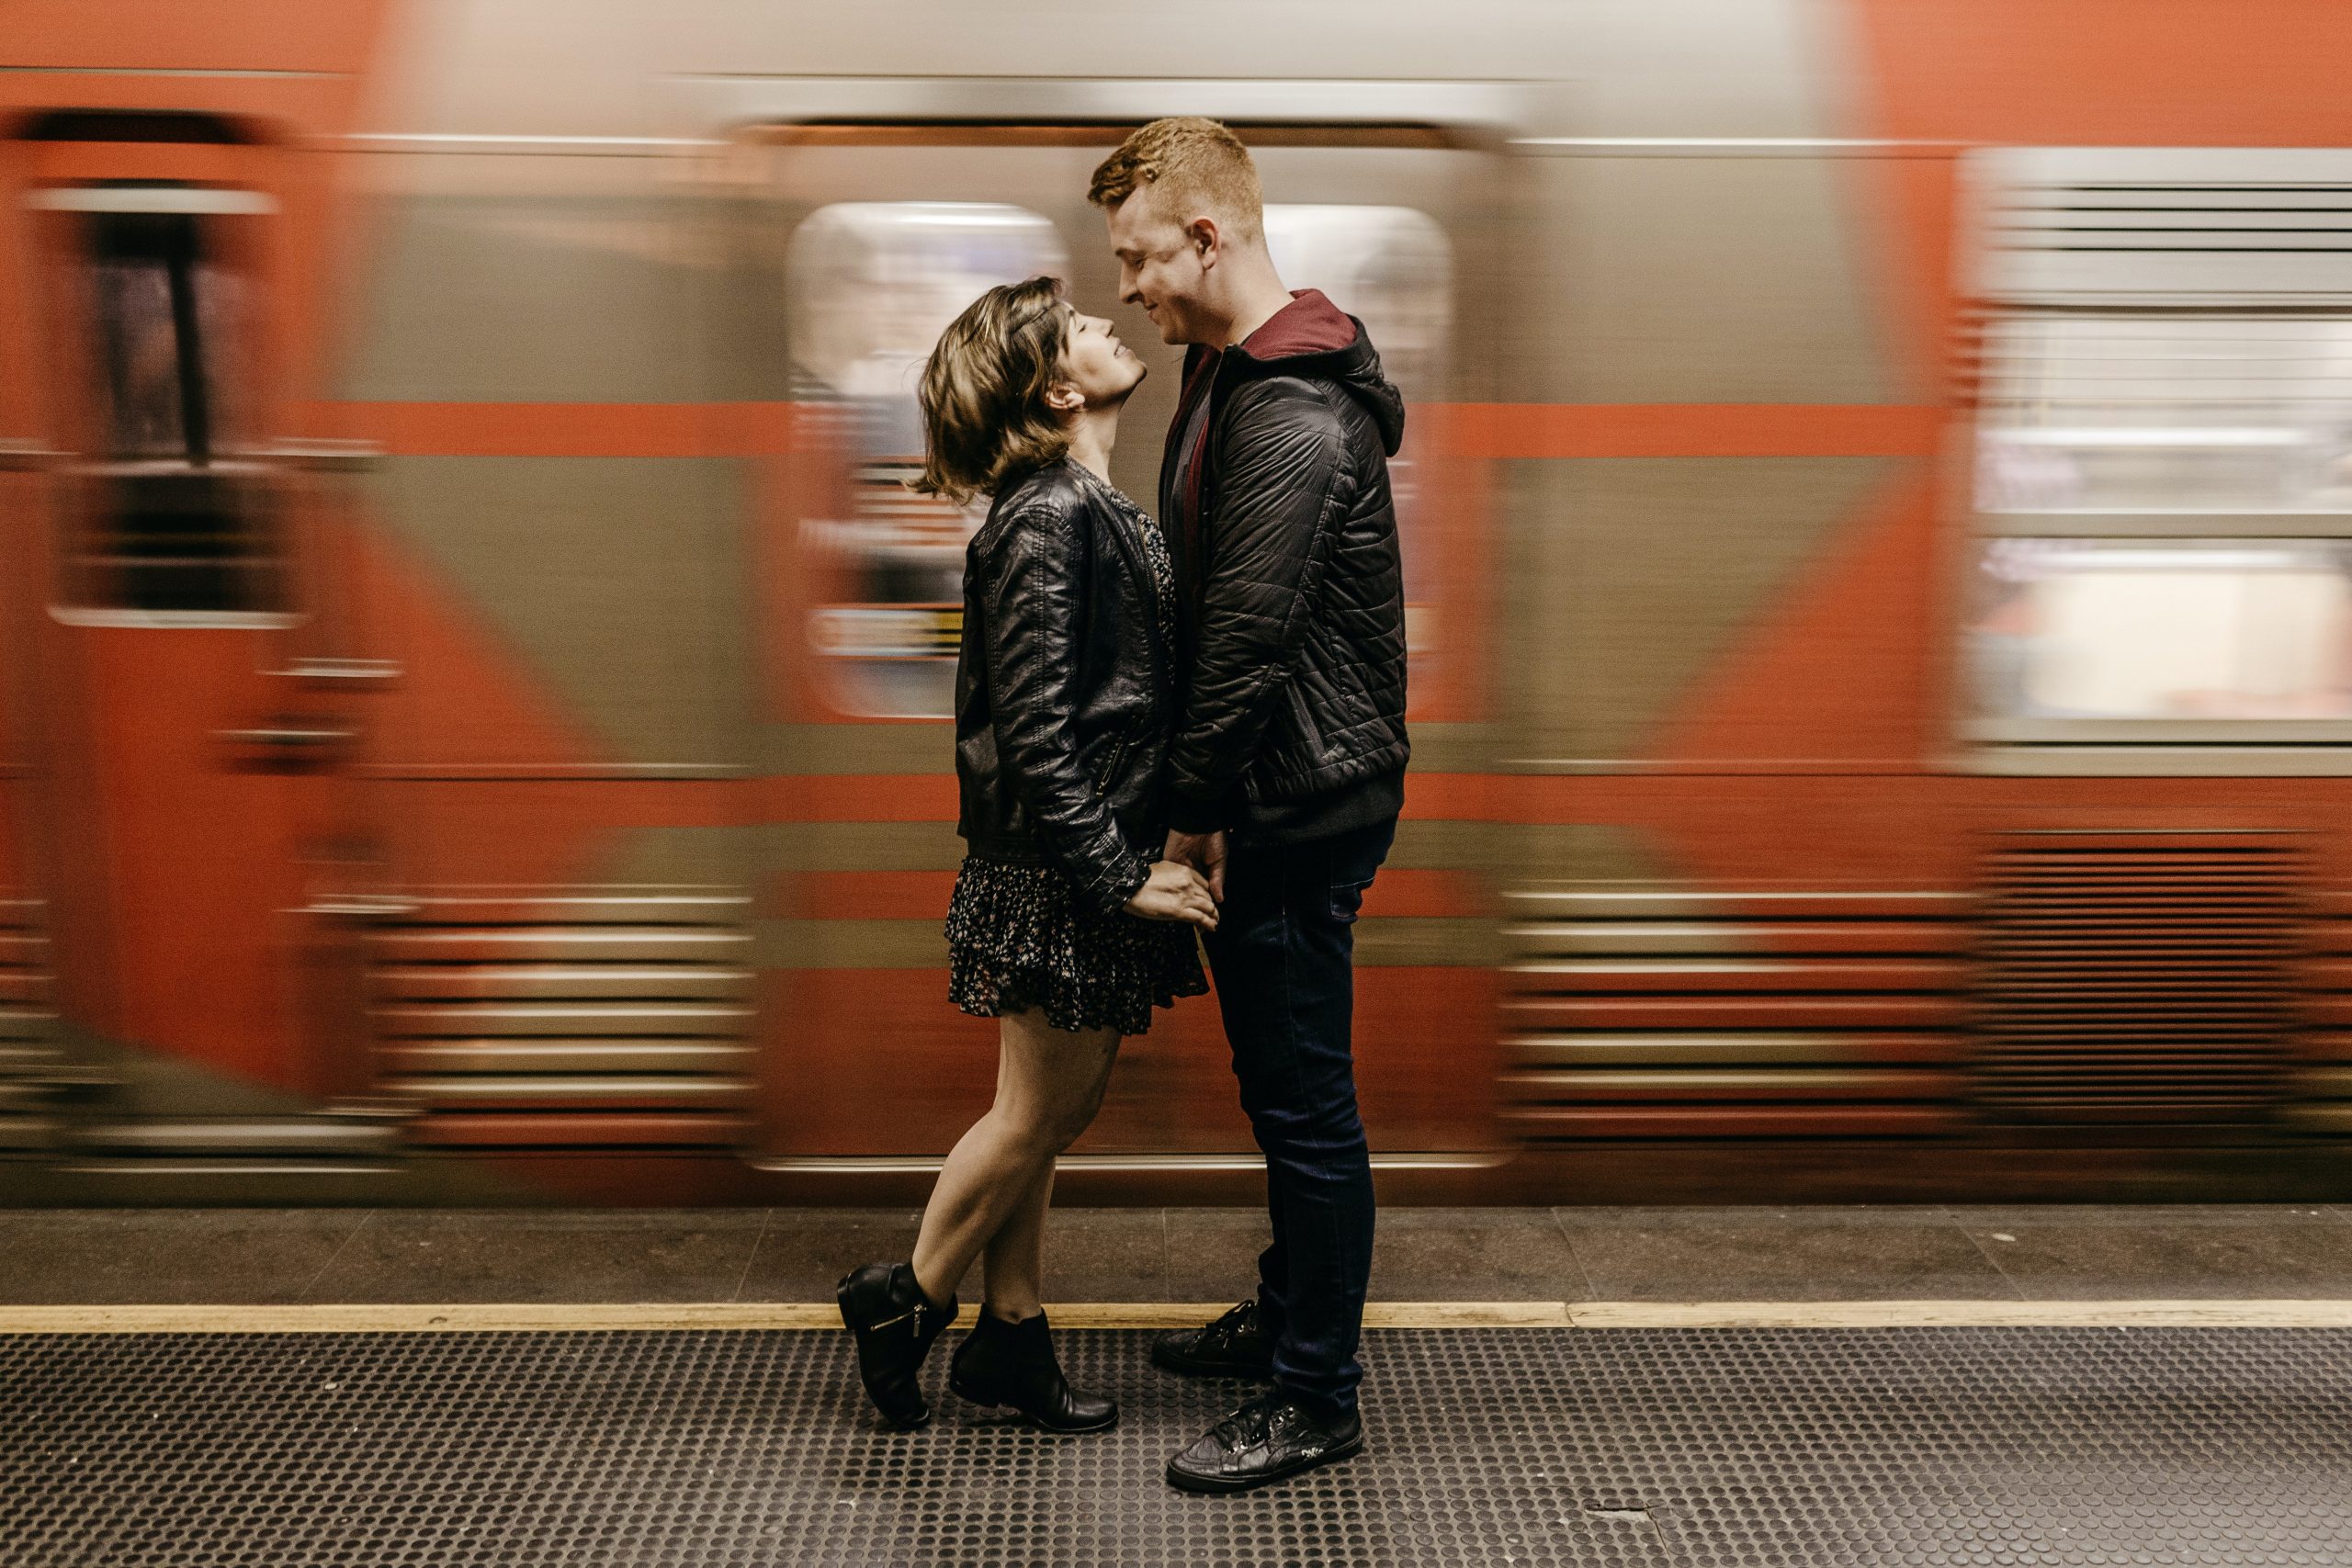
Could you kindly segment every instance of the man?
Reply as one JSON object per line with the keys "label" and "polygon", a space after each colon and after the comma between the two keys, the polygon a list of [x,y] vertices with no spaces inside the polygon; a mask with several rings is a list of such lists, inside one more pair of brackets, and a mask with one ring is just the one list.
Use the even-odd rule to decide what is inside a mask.
{"label": "man", "polygon": [[1226,127],[1202,118],[1171,118],[1140,128],[1095,172],[1089,197],[1105,209],[1125,301],[1145,308],[1167,342],[1189,344],[1182,390],[1164,455],[1159,501],[1185,603],[1184,719],[1170,753],[1170,857],[1200,869],[1222,904],[1219,929],[1205,939],[1244,1107],[1267,1161],[1272,1243],[1261,1256],[1258,1294],[1205,1327],[1162,1336],[1153,1359],[1179,1373],[1269,1377],[1273,1384],[1170,1461],[1169,1482],[1188,1491],[1238,1492],[1360,1452],[1357,1352],[1375,1217],[1370,1164],[1351,1074],[1351,921],[1394,837],[1407,763],[1405,640],[1400,558],[1386,466],[1402,434],[1403,408],[1361,325],[1317,291],[1284,288],[1265,243],[1260,186],[1250,152]]}

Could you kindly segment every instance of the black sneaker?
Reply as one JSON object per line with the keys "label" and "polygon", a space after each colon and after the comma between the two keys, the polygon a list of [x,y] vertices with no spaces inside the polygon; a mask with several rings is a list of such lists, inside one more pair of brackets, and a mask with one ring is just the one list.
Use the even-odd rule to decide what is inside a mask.
{"label": "black sneaker", "polygon": [[1155,1340],[1150,1358],[1157,1366],[1188,1376],[1272,1379],[1272,1342],[1262,1330],[1256,1300],[1241,1303],[1203,1328],[1165,1331]]}
{"label": "black sneaker", "polygon": [[1335,1423],[1317,1416],[1283,1394],[1270,1392],[1247,1402],[1169,1462],[1165,1477],[1173,1487],[1194,1493],[1228,1494],[1245,1491],[1352,1457],[1364,1447],[1360,1418],[1352,1411]]}

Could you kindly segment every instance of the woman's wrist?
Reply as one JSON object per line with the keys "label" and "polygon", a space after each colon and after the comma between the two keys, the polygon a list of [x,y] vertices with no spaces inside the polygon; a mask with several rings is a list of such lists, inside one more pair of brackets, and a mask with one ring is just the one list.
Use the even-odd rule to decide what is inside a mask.
{"label": "woman's wrist", "polygon": [[1112,883],[1112,907],[1115,909],[1124,909],[1136,893],[1148,884],[1150,876],[1150,863],[1148,858],[1138,853],[1131,856],[1127,864]]}

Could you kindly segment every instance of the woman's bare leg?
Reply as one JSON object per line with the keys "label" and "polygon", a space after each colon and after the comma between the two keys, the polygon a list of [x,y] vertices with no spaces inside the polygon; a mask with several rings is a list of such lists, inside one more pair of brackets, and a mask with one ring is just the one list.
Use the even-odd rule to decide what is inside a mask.
{"label": "woman's bare leg", "polygon": [[1098,1108],[1115,1056],[1120,1036],[1108,1029],[1073,1033],[1054,1029],[1033,1010],[1001,1018],[1000,1067],[996,1102],[955,1145],[927,1204],[912,1260],[917,1284],[934,1303],[944,1303],[989,1241],[1023,1207],[1048,1194],[1052,1159],[1084,1130]]}
{"label": "woman's bare leg", "polygon": [[984,1303],[988,1310],[1005,1320],[1017,1322],[1042,1312],[1042,1258],[1044,1228],[1055,1176],[1055,1165],[1049,1160],[983,1250]]}

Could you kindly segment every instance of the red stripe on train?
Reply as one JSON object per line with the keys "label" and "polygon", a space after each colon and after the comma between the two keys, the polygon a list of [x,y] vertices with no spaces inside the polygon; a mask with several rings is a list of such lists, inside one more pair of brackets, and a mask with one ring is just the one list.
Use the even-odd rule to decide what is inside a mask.
{"label": "red stripe on train", "polygon": [[[1422,405],[1414,412],[1433,423],[1441,451],[1480,458],[1827,456],[1878,457],[1926,456],[1935,449],[1948,414],[1937,407],[1908,405],[1726,404],[1656,405],[1467,403]],[[311,421],[317,434],[372,442],[394,456],[758,457],[798,450],[795,404],[785,402],[664,403],[355,401],[313,404]]]}

